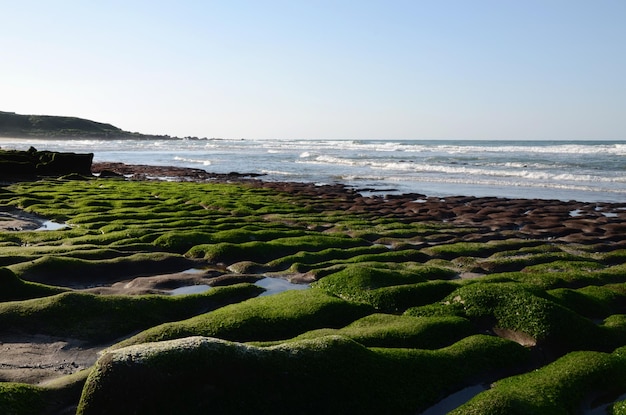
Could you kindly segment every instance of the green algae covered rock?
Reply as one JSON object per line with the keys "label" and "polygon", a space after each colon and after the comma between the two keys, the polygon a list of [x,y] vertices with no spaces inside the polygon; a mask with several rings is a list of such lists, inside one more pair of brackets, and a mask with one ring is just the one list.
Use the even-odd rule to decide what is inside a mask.
{"label": "green algae covered rock", "polygon": [[35,385],[12,382],[0,382],[0,413],[4,414],[19,415],[48,414],[64,414],[76,407],[76,402],[80,400],[81,393],[89,371],[83,370],[71,375],[49,382],[44,385]]}
{"label": "green algae covered rock", "polygon": [[[469,320],[458,317],[415,317],[376,313],[355,321],[340,329],[333,329],[327,328],[309,331],[296,337],[292,341],[316,338],[331,335],[339,335],[347,337],[368,347],[412,348],[427,349],[435,349],[448,346],[464,338],[478,333]],[[281,342],[266,342],[261,344],[266,345],[277,344]]]}
{"label": "green algae covered rock", "polygon": [[369,245],[366,241],[352,238],[321,235],[305,235],[307,236],[279,238],[267,242],[261,241],[256,241],[240,243],[222,242],[216,244],[198,245],[189,250],[187,256],[194,258],[201,258],[210,262],[230,264],[242,260],[247,260],[255,262],[267,262],[302,251],[318,251],[330,248],[346,249],[355,247]]}
{"label": "green algae covered rock", "polygon": [[16,302],[8,302],[0,303],[0,326],[5,329],[9,328],[23,332],[70,337],[94,343],[107,342],[165,322],[187,318],[197,314],[221,307],[227,304],[241,301],[258,295],[264,289],[250,284],[243,284],[226,287],[219,287],[201,294],[182,296],[147,295],[141,296],[103,296],[78,292],[67,292],[42,298]]}
{"label": "green algae covered rock", "polygon": [[43,413],[46,409],[46,401],[40,388],[36,386],[18,383],[2,382],[0,385],[0,412],[4,414],[25,415]]}
{"label": "green algae covered rock", "polygon": [[413,284],[425,282],[429,280],[438,280],[452,278],[455,273],[445,269],[413,263],[405,264],[398,267],[383,262],[371,263],[366,262],[347,266],[346,268],[326,276],[316,283],[315,286],[337,296],[348,299],[354,299],[366,296],[366,292],[380,288]]}
{"label": "green algae covered rock", "polygon": [[618,353],[611,354],[596,352],[583,351],[571,353],[538,370],[498,381],[491,389],[480,394],[451,413],[455,415],[479,414],[483,415],[508,414],[532,414],[545,415],[573,413],[579,413],[588,408],[595,402],[601,402],[603,398],[611,397],[624,391],[626,387],[626,359]]}
{"label": "green algae covered rock", "polygon": [[609,404],[609,409],[606,411],[611,415],[622,415],[626,414],[626,400],[621,400],[623,401],[616,402],[610,405]]}
{"label": "green algae covered rock", "polygon": [[24,280],[54,285],[74,287],[88,287],[100,284],[104,281],[114,282],[149,273],[160,272],[169,272],[192,267],[195,263],[180,255],[165,253],[139,253],[131,255],[121,255],[115,258],[105,259],[87,259],[65,256],[47,255],[30,262],[12,265],[10,269]]}
{"label": "green algae covered rock", "polygon": [[503,336],[511,338],[529,345],[539,345],[552,353],[560,354],[574,350],[611,350],[619,345],[615,343],[614,337],[610,330],[598,325],[567,308],[545,297],[539,289],[516,283],[478,283],[468,284],[454,291],[439,304],[410,310],[409,315],[453,315],[462,316],[469,319],[482,329],[491,329]]}
{"label": "green algae covered rock", "polygon": [[318,290],[308,290],[304,291],[289,291],[272,296],[256,298],[221,308],[210,313],[197,316],[187,320],[160,325],[145,331],[121,343],[121,345],[126,345],[165,340],[191,336],[203,336],[216,337],[233,341],[264,341],[286,339],[293,337],[301,332],[326,327],[341,327],[372,312],[371,308],[364,305],[352,303],[330,296]]}
{"label": "green algae covered rock", "polygon": [[13,272],[6,268],[0,268],[0,302],[23,300],[54,295],[66,291],[65,289],[52,286],[48,286],[41,284],[26,282],[16,276]]}
{"label": "green algae covered rock", "polygon": [[440,394],[452,385],[458,385],[480,372],[506,364],[526,362],[528,355],[522,347],[510,342],[484,336],[471,337],[447,348],[431,351],[407,349],[371,349],[341,336],[328,336],[310,340],[305,340],[262,348],[205,337],[193,337],[176,340],[132,346],[109,352],[100,359],[86,383],[77,413],[83,415],[117,413],[130,414],[138,411],[156,414],[178,413],[195,414],[206,413],[223,414],[246,413],[253,409],[254,413],[348,414],[413,413],[434,402]]}

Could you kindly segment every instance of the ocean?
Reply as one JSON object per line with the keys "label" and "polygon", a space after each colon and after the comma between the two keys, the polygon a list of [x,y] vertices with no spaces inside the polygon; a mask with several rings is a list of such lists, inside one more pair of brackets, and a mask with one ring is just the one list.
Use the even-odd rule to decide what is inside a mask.
{"label": "ocean", "polygon": [[261,173],[264,180],[310,182],[321,184],[340,183],[356,188],[365,193],[419,193],[428,196],[443,197],[452,195],[570,200],[589,202],[626,202],[626,141],[481,141],[459,140],[280,140],[216,139],[124,140],[94,140],[8,139],[0,139],[0,147],[4,149],[27,149],[32,146],[39,150],[94,152],[94,162],[112,161],[133,164],[166,165],[199,168],[216,173]]}

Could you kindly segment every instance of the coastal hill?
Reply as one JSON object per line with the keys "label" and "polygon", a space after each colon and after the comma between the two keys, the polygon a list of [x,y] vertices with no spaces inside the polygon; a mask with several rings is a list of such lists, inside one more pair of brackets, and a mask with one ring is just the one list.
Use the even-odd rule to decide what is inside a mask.
{"label": "coastal hill", "polygon": [[165,135],[147,135],[139,133],[125,131],[110,124],[98,122],[81,118],[64,116],[34,115],[25,115],[0,111],[0,137],[23,138],[86,138],[109,139],[122,139],[126,138],[139,139],[165,139],[173,137]]}

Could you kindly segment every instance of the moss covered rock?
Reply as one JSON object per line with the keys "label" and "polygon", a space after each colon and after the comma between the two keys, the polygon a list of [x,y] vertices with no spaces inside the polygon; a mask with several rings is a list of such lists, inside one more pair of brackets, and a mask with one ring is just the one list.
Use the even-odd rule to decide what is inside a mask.
{"label": "moss covered rock", "polygon": [[622,392],[626,389],[626,360],[619,354],[610,354],[584,351],[571,353],[538,370],[499,381],[489,390],[480,394],[451,413],[455,415],[481,414],[540,414],[581,413],[594,404]]}
{"label": "moss covered rock", "polygon": [[194,337],[127,347],[107,353],[98,361],[85,386],[77,413],[82,415],[115,413],[126,414],[146,411],[153,414],[180,413],[286,413],[317,414],[353,413],[366,414],[393,413],[414,413],[434,402],[442,392],[485,370],[526,361],[526,351],[513,343],[482,336],[471,337],[444,349],[429,351],[405,349],[369,349],[358,343],[341,336],[328,336],[306,340],[262,348],[205,337]]}

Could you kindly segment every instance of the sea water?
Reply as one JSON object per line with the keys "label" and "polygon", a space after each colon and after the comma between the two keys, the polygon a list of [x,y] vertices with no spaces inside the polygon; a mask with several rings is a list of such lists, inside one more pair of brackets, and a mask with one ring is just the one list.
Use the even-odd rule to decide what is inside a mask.
{"label": "sea water", "polygon": [[200,168],[213,173],[228,173],[233,172],[263,174],[263,180],[308,182],[323,184],[341,183],[369,193],[419,193],[428,196],[442,197],[455,195],[535,198],[600,202],[626,202],[626,141],[481,141],[459,140],[295,140],[195,139],[131,140],[70,140],[0,139],[0,147],[7,149],[26,149],[32,145],[39,150],[94,152],[94,162],[115,162]]}

